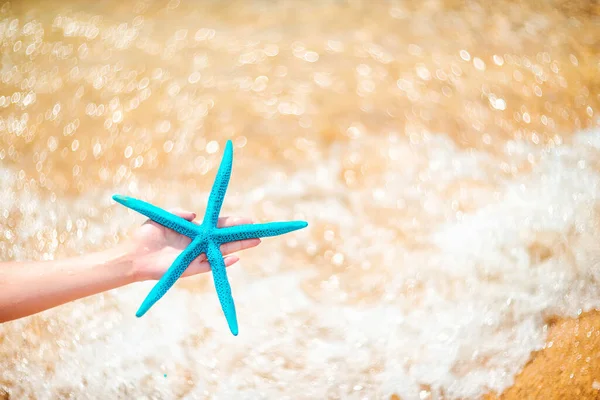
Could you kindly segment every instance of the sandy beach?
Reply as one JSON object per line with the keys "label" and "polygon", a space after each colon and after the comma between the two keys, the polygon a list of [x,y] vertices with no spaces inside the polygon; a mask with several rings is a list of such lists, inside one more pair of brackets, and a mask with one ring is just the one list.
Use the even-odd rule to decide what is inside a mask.
{"label": "sandy beach", "polygon": [[523,372],[517,377],[515,385],[508,389],[500,396],[488,396],[489,399],[557,399],[573,398],[594,399],[600,397],[600,317],[598,311],[583,313],[578,319],[560,320],[553,322],[549,329],[546,348],[533,356],[531,361],[525,366]]}

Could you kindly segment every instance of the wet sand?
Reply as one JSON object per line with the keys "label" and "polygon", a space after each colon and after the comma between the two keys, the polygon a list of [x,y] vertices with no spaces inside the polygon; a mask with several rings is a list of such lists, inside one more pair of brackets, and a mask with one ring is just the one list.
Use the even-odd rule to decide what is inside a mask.
{"label": "wet sand", "polygon": [[488,399],[516,400],[543,399],[553,400],[564,399],[600,399],[600,311],[591,311],[583,314],[578,319],[559,319],[549,324],[548,337],[545,349],[532,355],[532,359],[517,377],[514,385],[500,396],[490,395]]}

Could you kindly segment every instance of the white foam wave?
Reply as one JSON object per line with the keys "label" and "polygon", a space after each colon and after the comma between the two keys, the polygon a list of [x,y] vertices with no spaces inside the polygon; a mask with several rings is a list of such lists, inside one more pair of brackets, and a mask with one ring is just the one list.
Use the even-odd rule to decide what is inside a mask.
{"label": "white foam wave", "polygon": [[[311,266],[289,257],[283,244],[271,244],[268,257],[260,252],[229,272],[240,320],[240,337],[233,338],[228,332],[213,290],[191,291],[175,288],[142,319],[135,319],[134,311],[152,283],[139,284],[43,313],[50,327],[64,326],[60,333],[44,333],[65,342],[24,347],[33,318],[2,325],[4,355],[19,355],[19,361],[4,357],[0,364],[4,381],[11,383],[15,397],[53,398],[63,388],[78,398],[203,398],[244,399],[277,398],[378,398],[396,393],[404,399],[417,399],[424,393],[434,398],[476,398],[491,390],[501,391],[508,386],[533,351],[544,346],[544,318],[551,314],[572,315],[600,304],[600,274],[596,271],[598,226],[594,212],[600,193],[600,172],[590,167],[600,154],[599,131],[577,133],[572,144],[545,152],[513,142],[505,150],[514,160],[536,158],[530,171],[516,177],[497,175],[496,159],[487,154],[462,151],[440,135],[432,135],[422,147],[398,142],[391,147],[398,154],[413,154],[390,166],[384,193],[373,201],[373,191],[381,186],[375,182],[356,192],[344,192],[336,180],[341,165],[335,153],[318,168],[306,167],[287,180],[285,190],[277,179],[266,179],[271,170],[256,178],[268,182],[245,197],[233,196],[232,203],[248,209],[268,198],[281,207],[271,209],[273,219],[288,217],[291,209],[313,223],[337,224],[340,229],[339,248],[347,259],[374,264],[360,273],[335,269],[333,286],[308,290],[305,283],[332,267],[322,259]],[[387,210],[400,199],[412,199],[419,204],[431,204],[419,217],[433,224],[421,230],[431,248],[414,248],[360,208],[368,198],[372,207]],[[475,179],[489,182],[490,187],[473,209],[457,214],[446,191],[452,184]],[[35,215],[38,224],[50,224],[70,214],[85,213],[75,202],[62,212],[34,195],[27,197],[2,197],[2,209],[26,204],[38,210],[50,207],[54,211]],[[95,241],[140,221],[122,209],[108,223],[90,222]],[[298,248],[308,248],[317,238],[309,231],[297,234]],[[88,193],[78,200],[84,205],[110,194]],[[352,291],[376,298],[364,303],[351,303]],[[370,279],[378,278],[382,295],[369,294]],[[164,195],[169,203],[190,200],[173,192]],[[410,214],[399,222],[413,228],[418,224]],[[0,170],[10,192],[12,171]],[[32,235],[37,225],[21,225],[24,235]],[[255,274],[257,267],[274,272],[266,278]],[[54,356],[35,355],[46,345]],[[44,362],[24,363],[25,358],[35,358]],[[29,380],[16,383],[26,373]]]}

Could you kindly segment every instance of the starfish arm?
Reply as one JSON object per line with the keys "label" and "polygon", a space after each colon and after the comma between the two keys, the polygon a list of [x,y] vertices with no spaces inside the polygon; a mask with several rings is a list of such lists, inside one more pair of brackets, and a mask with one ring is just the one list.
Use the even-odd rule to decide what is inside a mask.
{"label": "starfish arm", "polygon": [[229,139],[226,144],[224,153],[209,197],[206,212],[202,223],[212,227],[216,227],[219,215],[230,179],[233,159],[233,148],[232,143]]}
{"label": "starfish arm", "polygon": [[273,222],[258,224],[248,224],[216,229],[214,234],[217,241],[221,243],[226,243],[240,240],[276,236],[281,235],[304,228],[308,225],[306,221],[288,221],[286,222]]}
{"label": "starfish arm", "polygon": [[120,195],[115,195],[111,198],[117,202],[147,217],[157,223],[188,237],[192,238],[196,236],[197,232],[197,225],[182,218],[144,201],[129,197]]}
{"label": "starfish arm", "polygon": [[228,281],[225,264],[218,244],[211,240],[208,244],[206,253],[208,261],[211,267],[215,288],[217,292],[221,306],[231,332],[234,336],[238,336],[238,325],[234,301],[232,297],[230,285]]}
{"label": "starfish arm", "polygon": [[156,284],[149,293],[136,313],[136,317],[141,317],[159,300],[163,297],[166,293],[174,284],[177,280],[185,271],[191,262],[199,256],[204,251],[200,238],[197,238],[177,257],[171,266]]}

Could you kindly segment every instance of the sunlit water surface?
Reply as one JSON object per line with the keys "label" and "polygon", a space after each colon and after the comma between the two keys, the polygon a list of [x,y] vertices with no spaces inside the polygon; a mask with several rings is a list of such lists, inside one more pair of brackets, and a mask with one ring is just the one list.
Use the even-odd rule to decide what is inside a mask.
{"label": "sunlit water surface", "polygon": [[519,2],[401,1],[392,2],[296,1],[17,1],[1,4],[0,137],[0,256],[2,260],[45,260],[100,250],[115,245],[145,219],[111,201],[113,192],[139,197],[163,207],[180,206],[202,213],[227,138],[235,144],[234,170],[222,214],[252,216],[256,221],[306,219],[310,228],[266,241],[246,253],[228,273],[239,314],[240,336],[229,334],[209,274],[181,281],[141,320],[134,313],[153,283],[137,284],[0,326],[0,389],[12,399],[112,398],[201,399],[374,399],[398,395],[403,399],[476,398],[487,392],[505,390],[534,351],[544,345],[548,316],[572,316],[600,304],[599,228],[600,164],[600,72],[598,7],[591,2],[549,1],[543,6]]}

